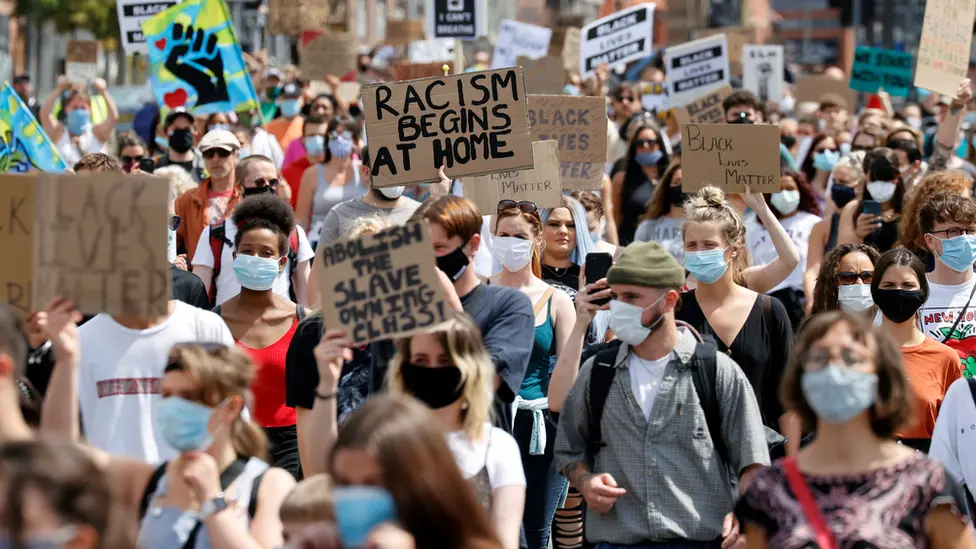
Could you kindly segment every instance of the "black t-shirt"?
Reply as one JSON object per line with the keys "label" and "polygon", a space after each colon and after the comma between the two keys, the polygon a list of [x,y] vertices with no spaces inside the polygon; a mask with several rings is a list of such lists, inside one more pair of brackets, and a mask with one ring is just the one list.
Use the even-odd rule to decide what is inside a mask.
{"label": "black t-shirt", "polygon": [[171,299],[180,301],[201,309],[210,310],[210,305],[205,285],[199,277],[191,273],[178,268],[172,265],[170,269],[172,284],[172,290]]}
{"label": "black t-shirt", "polygon": [[581,270],[579,266],[574,264],[567,268],[558,268],[542,264],[542,277],[543,281],[565,292],[572,298],[574,303],[579,290],[579,278]]}
{"label": "black t-shirt", "polygon": [[[764,424],[773,429],[779,431],[778,421],[783,412],[778,395],[779,385],[794,344],[792,328],[786,309],[778,299],[768,296],[758,295],[747,319],[729,347],[713,331],[698,303],[695,292],[691,291],[682,295],[679,307],[676,311],[676,319],[687,323],[697,330],[704,339],[717,345],[719,351],[727,354],[739,365],[751,384],[763,415]],[[763,300],[768,300],[767,311],[764,310]]]}

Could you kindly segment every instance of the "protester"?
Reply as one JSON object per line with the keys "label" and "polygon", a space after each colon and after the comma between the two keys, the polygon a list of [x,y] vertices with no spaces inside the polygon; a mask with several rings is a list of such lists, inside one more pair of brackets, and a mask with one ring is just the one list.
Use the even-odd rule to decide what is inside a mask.
{"label": "protester", "polygon": [[653,194],[654,188],[670,163],[670,157],[664,145],[664,139],[659,130],[648,122],[638,122],[636,127],[625,158],[620,161],[621,166],[612,177],[613,189],[614,218],[617,224],[620,244],[625,246],[632,241],[640,218]]}
{"label": "protester", "polygon": [[802,162],[800,170],[819,196],[825,196],[828,179],[830,174],[841,158],[839,146],[833,137],[822,133],[813,137],[810,151]]}
{"label": "protester", "polygon": [[[311,118],[322,119],[324,124],[328,124],[340,111],[339,103],[334,96],[327,94],[320,94],[314,98],[306,108],[304,115],[306,120]],[[304,139],[294,139],[285,152],[284,161],[286,164],[290,164],[306,156],[308,153]]]}
{"label": "protester", "polygon": [[238,123],[240,128],[247,132],[250,144],[248,153],[252,155],[258,155],[270,158],[278,169],[281,169],[285,163],[284,154],[276,138],[266,131],[261,125],[261,121],[260,114],[256,111],[252,110],[247,112],[238,113],[239,119]]}
{"label": "protester", "polygon": [[206,177],[206,164],[199,150],[195,149],[194,145],[197,135],[194,116],[182,108],[177,108],[170,111],[166,117],[161,130],[166,137],[165,155],[158,159],[156,163],[157,168],[176,165],[180,167],[190,174],[197,183],[201,183]]}
{"label": "protester", "polygon": [[128,173],[139,168],[139,162],[148,156],[148,152],[145,143],[133,132],[127,132],[117,137],[116,142],[117,152],[117,157],[121,162],[122,170]]}
{"label": "protester", "polygon": [[[93,89],[104,97],[107,105],[107,116],[103,122],[93,124],[90,97],[83,87],[71,84],[66,77],[60,76],[57,81],[57,85],[41,106],[39,119],[45,132],[54,143],[61,157],[68,166],[73,165],[84,155],[90,153],[104,152],[118,122],[118,110],[111,96],[108,92],[106,82],[100,78],[95,79],[92,84]],[[58,103],[63,114],[63,120],[54,112]]]}
{"label": "protester", "polygon": [[33,93],[33,84],[30,74],[26,73],[21,73],[14,77],[11,83],[12,87],[17,94],[30,111],[34,118],[40,120],[40,107]]}
{"label": "protester", "polygon": [[159,177],[164,177],[169,179],[176,198],[198,187],[198,185],[187,171],[178,166],[169,166],[157,169],[152,175]]}
{"label": "protester", "polygon": [[[898,155],[890,149],[878,148],[868,153],[865,158],[866,185],[865,192],[860,200],[849,202],[844,209],[855,221],[851,224],[840,224],[838,232],[838,243],[864,243],[873,246],[882,252],[889,250],[898,242],[898,227],[905,195],[905,187],[901,175]],[[880,216],[869,211],[865,203],[867,199],[880,208]]]}
{"label": "protester", "polygon": [[281,505],[279,513],[283,528],[283,540],[287,547],[301,549],[302,545],[292,544],[293,540],[296,544],[303,536],[307,536],[317,523],[334,523],[335,517],[334,500],[332,496],[333,484],[329,475],[321,474],[303,480],[297,484],[284,500]]}
{"label": "protester", "polygon": [[297,84],[289,82],[283,86],[277,99],[277,104],[279,108],[280,117],[267,122],[267,131],[276,138],[282,151],[287,151],[291,142],[301,137],[304,119],[301,115],[302,105],[302,90]]}
{"label": "protester", "polygon": [[589,253],[597,251],[588,231],[576,230],[586,226],[587,220],[585,210],[580,203],[571,197],[562,196],[559,207],[544,209],[542,214],[544,242],[541,253],[541,279],[574,299],[579,291],[580,269]]}
{"label": "protester", "polygon": [[866,126],[861,126],[853,135],[851,143],[851,152],[863,151],[868,152],[876,148],[884,146],[885,134],[881,128],[875,126],[870,125]]}
{"label": "protester", "polygon": [[934,196],[945,193],[954,194],[968,199],[972,197],[973,189],[973,179],[963,171],[957,170],[945,170],[929,174],[911,191],[903,208],[903,212],[899,226],[899,245],[910,250],[923,261],[927,271],[934,267],[935,259],[929,251],[925,243],[924,236],[920,231],[919,222],[919,215],[922,205],[928,202]]}
{"label": "protester", "polygon": [[821,263],[813,291],[812,314],[841,309],[851,314],[867,314],[873,318],[874,304],[870,289],[874,274],[874,267],[881,254],[873,247],[862,244],[843,244],[833,249],[825,255]]}
{"label": "protester", "polygon": [[635,232],[635,240],[645,242],[653,241],[658,242],[682,264],[684,260],[684,251],[681,236],[681,229],[684,218],[684,210],[682,206],[687,197],[682,188],[682,174],[680,162],[673,162],[661,178],[661,182],[655,188],[652,197],[647,204],[647,209],[641,217],[641,221]]}
{"label": "protester", "polygon": [[759,107],[759,103],[753,93],[747,90],[742,89],[738,89],[723,99],[722,103],[722,107],[724,114],[724,122],[731,124],[753,124],[762,122],[758,115]]}
{"label": "protester", "polygon": [[[352,157],[358,146],[361,124],[354,119],[344,116],[332,119],[326,124],[321,123],[326,119],[313,114],[316,118],[307,119],[305,129],[306,140],[310,159],[314,158],[315,162],[303,175],[296,207],[296,214],[300,224],[309,229],[313,242],[317,242],[328,213],[335,205],[366,194],[368,190],[363,180],[363,172]],[[315,127],[321,134],[310,135],[310,127]]]}
{"label": "protester", "polygon": [[[556,437],[556,459],[560,468],[587,501],[585,538],[591,544],[636,545],[659,543],[708,548],[734,544],[739,537],[738,526],[729,521],[734,501],[731,482],[736,478],[745,487],[756,468],[769,463],[760,411],[746,378],[731,358],[699,342],[694,331],[676,324],[674,312],[684,280],[684,270],[658,242],[628,245],[606,279],[617,300],[610,302],[611,326],[623,343],[587,361],[561,409],[560,425]],[[695,388],[691,363],[709,370],[715,392],[698,400],[708,404],[681,409]],[[719,415],[710,419],[706,406]],[[647,464],[654,466],[654,475],[647,474]],[[649,431],[647,425],[660,426]],[[681,479],[679,487],[672,479]]]}
{"label": "protester", "polygon": [[570,196],[578,201],[583,207],[586,212],[587,226],[591,240],[594,244],[594,251],[605,252],[615,256],[619,247],[614,243],[617,239],[615,225],[606,214],[608,210],[604,201],[594,191],[573,191]]}
{"label": "protester", "polygon": [[257,90],[260,96],[260,107],[262,120],[266,124],[270,122],[278,116],[278,99],[282,90],[281,86],[284,76],[280,69],[272,67],[265,70],[263,76],[260,88]]}
{"label": "protester", "polygon": [[970,517],[976,514],[976,501],[973,497],[972,487],[976,486],[976,469],[974,469],[972,434],[973,415],[976,409],[972,395],[972,378],[964,378],[954,381],[944,395],[932,435],[928,457],[941,463],[957,483],[961,484],[967,500]]}
{"label": "protester", "polygon": [[939,549],[976,547],[963,493],[941,465],[894,441],[894,434],[911,419],[911,390],[901,366],[898,348],[884,332],[871,327],[868,319],[841,312],[832,312],[814,317],[799,334],[796,351],[787,367],[781,391],[784,406],[797,411],[807,431],[816,431],[817,437],[796,456],[756,472],[735,510],[750,546],[776,548],[823,545],[827,539],[835,547],[883,547],[897,549],[925,546]]}
{"label": "protester", "polygon": [[899,158],[900,172],[906,189],[906,193],[910,194],[923,178],[928,170],[928,164],[922,161],[922,154],[916,141],[903,139],[897,139],[893,140],[889,139],[886,145],[893,150]]}
{"label": "protester", "polygon": [[[171,298],[201,309],[210,309],[210,303],[206,287],[199,277],[189,272],[185,255],[177,254],[176,233],[182,221],[180,217],[175,215],[175,201],[178,195],[176,186],[171,180],[169,192],[168,209],[169,217],[167,258],[170,263],[171,285]],[[182,172],[182,169],[174,166],[161,170],[177,170]]]}

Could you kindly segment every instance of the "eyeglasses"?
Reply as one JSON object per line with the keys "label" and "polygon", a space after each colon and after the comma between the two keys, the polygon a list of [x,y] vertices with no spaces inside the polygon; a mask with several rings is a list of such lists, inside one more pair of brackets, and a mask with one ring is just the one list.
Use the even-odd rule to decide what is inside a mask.
{"label": "eyeglasses", "polygon": [[213,159],[216,155],[223,159],[230,157],[232,153],[229,150],[213,148],[206,151],[202,153],[205,159]]}
{"label": "eyeglasses", "polygon": [[976,235],[976,228],[952,228],[944,230],[932,231],[931,230],[931,234],[937,234],[944,233],[947,239],[955,238],[963,235],[967,235],[971,236]]}
{"label": "eyeglasses", "polygon": [[181,224],[182,220],[181,216],[177,215],[171,215],[169,221],[169,229],[175,231],[176,231]]}
{"label": "eyeglasses", "polygon": [[538,209],[535,203],[528,201],[515,201],[506,199],[498,202],[497,214],[508,210],[517,208],[524,213],[536,213]]}
{"label": "eyeglasses", "polygon": [[638,148],[653,147],[658,147],[658,140],[646,139],[641,139],[635,139],[635,143]]}
{"label": "eyeglasses", "polygon": [[859,273],[847,271],[837,273],[838,282],[842,285],[851,285],[855,284],[859,278],[864,284],[871,284],[873,277],[873,271],[864,271]]}
{"label": "eyeglasses", "polygon": [[136,163],[144,159],[146,155],[140,155],[136,156],[121,156],[120,158],[123,164],[131,164]]}

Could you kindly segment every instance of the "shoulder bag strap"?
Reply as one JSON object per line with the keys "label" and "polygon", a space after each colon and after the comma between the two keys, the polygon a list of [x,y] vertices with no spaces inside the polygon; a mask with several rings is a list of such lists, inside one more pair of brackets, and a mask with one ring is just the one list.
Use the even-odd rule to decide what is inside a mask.
{"label": "shoulder bag strap", "polygon": [[[220,475],[220,482],[221,490],[224,491],[236,480],[245,469],[249,458],[239,457]],[[197,538],[203,526],[203,521],[197,520],[182,549],[192,549],[195,547]]]}
{"label": "shoulder bag strap", "polygon": [[974,282],[970,295],[965,305],[956,318],[951,328],[948,333],[946,333],[942,341],[944,345],[952,336],[968,309],[976,292],[976,282]]}
{"label": "shoulder bag strap", "polygon": [[802,474],[798,468],[795,458],[790,457],[783,459],[783,464],[790,487],[802,507],[805,517],[813,530],[817,538],[817,543],[820,549],[836,549],[835,541],[819,508],[816,503]]}
{"label": "shoulder bag strap", "polygon": [[140,502],[139,517],[143,518],[148,510],[152,497],[155,493],[159,482],[166,470],[167,462],[164,462],[158,466],[149,479],[144,489],[142,498]]}
{"label": "shoulder bag strap", "polygon": [[544,309],[554,293],[554,289],[550,286],[543,294],[538,302],[536,302],[533,308],[533,318],[537,317],[542,311]]}

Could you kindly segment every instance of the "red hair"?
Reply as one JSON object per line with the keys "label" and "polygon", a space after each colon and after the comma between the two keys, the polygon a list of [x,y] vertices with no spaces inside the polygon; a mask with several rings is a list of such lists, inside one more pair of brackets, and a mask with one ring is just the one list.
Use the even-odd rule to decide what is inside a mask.
{"label": "red hair", "polygon": [[[497,232],[499,222],[503,219],[514,217],[520,217],[531,225],[534,237],[540,236],[542,229],[542,222],[537,210],[531,213],[527,213],[516,207],[496,213],[495,222],[495,232]],[[541,249],[537,246],[533,247],[531,264],[532,273],[538,278],[542,279],[541,264]]]}

